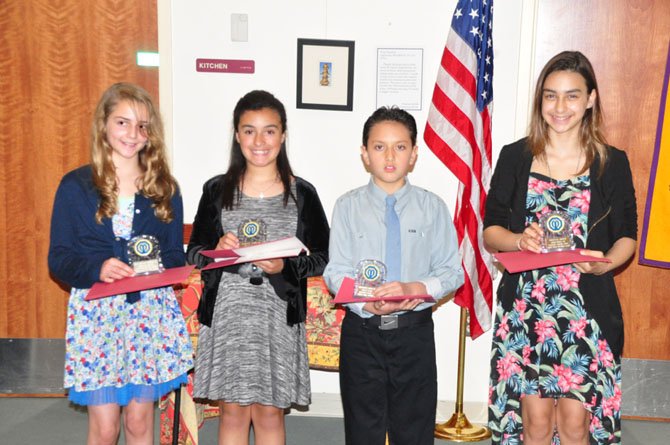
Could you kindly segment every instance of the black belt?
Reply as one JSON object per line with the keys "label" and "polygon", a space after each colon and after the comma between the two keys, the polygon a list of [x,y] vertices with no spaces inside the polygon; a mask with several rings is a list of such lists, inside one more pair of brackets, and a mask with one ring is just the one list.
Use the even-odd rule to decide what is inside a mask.
{"label": "black belt", "polygon": [[376,327],[381,330],[390,330],[409,327],[423,324],[432,319],[432,310],[430,308],[419,311],[413,311],[402,314],[382,315],[374,315],[369,318],[363,318],[349,310],[347,316],[353,316],[360,320],[363,325]]}

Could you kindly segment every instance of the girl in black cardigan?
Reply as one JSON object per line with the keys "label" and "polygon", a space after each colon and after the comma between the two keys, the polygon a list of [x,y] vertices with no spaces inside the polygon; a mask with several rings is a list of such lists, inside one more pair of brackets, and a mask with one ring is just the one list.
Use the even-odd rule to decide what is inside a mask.
{"label": "girl in black cardigan", "polygon": [[563,52],[551,59],[540,74],[535,93],[529,136],[502,149],[494,174],[486,205],[484,240],[491,251],[527,250],[540,253],[546,226],[539,224],[550,216],[562,214],[575,245],[589,255],[608,258],[611,262],[583,262],[513,274],[505,272],[499,288],[491,367],[489,423],[493,433],[493,443],[548,444],[559,437],[561,444],[620,443],[620,413],[621,391],[620,356],[623,345],[623,322],[612,273],[633,255],[636,243],[637,221],[635,198],[630,168],[625,153],[607,145],[601,132],[602,114],[595,75],[589,61],[580,52]]}
{"label": "girl in black cardigan", "polygon": [[285,443],[284,410],[294,404],[308,405],[311,397],[304,325],[306,310],[306,277],[321,275],[328,260],[329,227],[321,203],[313,186],[303,179],[293,176],[286,150],[286,112],[280,101],[266,91],[252,91],[240,99],[236,106],[233,119],[235,134],[228,171],[205,182],[187,253],[188,261],[201,267],[210,262],[200,252],[207,249],[229,249],[239,247],[246,237],[256,239],[244,227],[259,227],[267,241],[295,235],[310,249],[311,255],[291,258],[258,261],[254,263],[202,271],[204,289],[198,310],[201,325],[195,371],[194,396],[218,401],[220,409],[219,443],[248,443],[250,427],[253,423],[256,443],[281,444]]}

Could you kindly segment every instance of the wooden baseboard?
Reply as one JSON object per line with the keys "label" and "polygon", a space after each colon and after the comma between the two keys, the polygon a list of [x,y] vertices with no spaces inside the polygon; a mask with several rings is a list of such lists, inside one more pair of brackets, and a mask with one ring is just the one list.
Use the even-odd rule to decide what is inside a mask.
{"label": "wooden baseboard", "polygon": [[62,394],[47,393],[41,394],[36,394],[32,393],[30,394],[0,393],[0,398],[63,398],[67,396],[64,393]]}
{"label": "wooden baseboard", "polygon": [[670,418],[647,417],[637,416],[622,416],[623,421],[624,420],[634,420],[643,421],[660,422],[670,423]]}

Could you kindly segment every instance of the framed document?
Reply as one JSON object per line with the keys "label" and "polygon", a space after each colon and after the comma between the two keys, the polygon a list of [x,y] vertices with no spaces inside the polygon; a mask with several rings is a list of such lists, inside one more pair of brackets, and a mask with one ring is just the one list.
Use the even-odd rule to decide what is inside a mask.
{"label": "framed document", "polygon": [[423,48],[377,48],[377,108],[383,106],[397,106],[406,110],[422,110],[422,80]]}

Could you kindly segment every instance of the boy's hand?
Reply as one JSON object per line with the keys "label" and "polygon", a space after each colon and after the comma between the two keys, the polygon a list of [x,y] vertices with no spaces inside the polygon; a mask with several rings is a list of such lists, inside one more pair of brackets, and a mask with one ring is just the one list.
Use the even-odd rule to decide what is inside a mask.
{"label": "boy's hand", "polygon": [[[420,282],[406,282],[394,281],[383,284],[374,290],[373,296],[378,297],[383,297],[413,295],[424,295],[428,293],[424,284]],[[408,299],[399,301],[380,301],[365,303],[364,308],[365,310],[376,315],[386,315],[400,311],[411,311],[417,307],[423,300],[419,299]]]}
{"label": "boy's hand", "polygon": [[393,281],[381,285],[373,291],[373,296],[378,297],[413,295],[424,295],[428,293],[424,284],[420,282],[407,282]]}
{"label": "boy's hand", "polygon": [[386,315],[401,311],[411,311],[423,301],[420,299],[405,299],[407,300],[395,301],[381,301],[369,302],[364,305],[365,310],[376,315]]}

